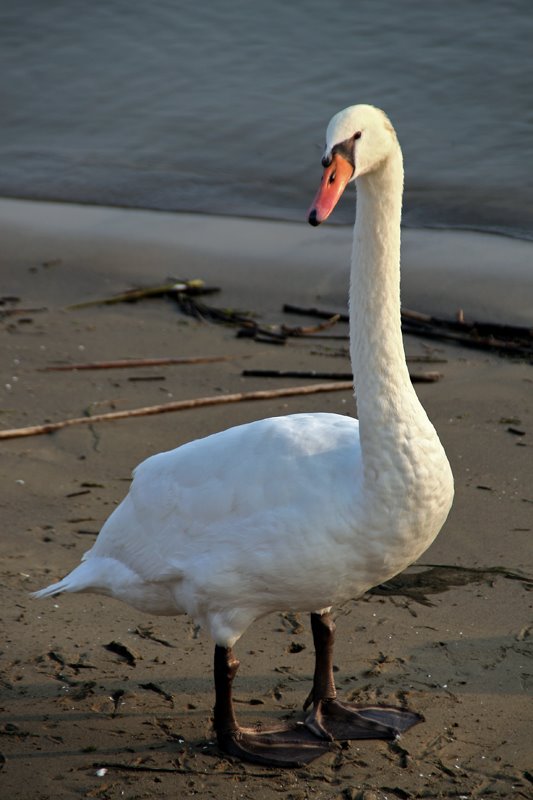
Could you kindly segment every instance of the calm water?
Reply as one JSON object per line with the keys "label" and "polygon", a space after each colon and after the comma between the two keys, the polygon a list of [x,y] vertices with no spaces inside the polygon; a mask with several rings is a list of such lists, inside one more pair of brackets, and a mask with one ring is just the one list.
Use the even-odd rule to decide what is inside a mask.
{"label": "calm water", "polygon": [[[2,77],[2,122],[0,126],[0,195],[287,219],[303,219],[320,175],[320,160],[325,126],[332,113],[355,102],[369,102],[386,109],[398,131],[406,159],[407,190],[404,220],[409,225],[440,225],[495,230],[533,238],[533,6],[530,0],[315,0],[255,2],[251,0],[187,2],[183,0],[2,0],[0,7],[0,73]],[[336,218],[346,222],[354,213],[348,200]]]}

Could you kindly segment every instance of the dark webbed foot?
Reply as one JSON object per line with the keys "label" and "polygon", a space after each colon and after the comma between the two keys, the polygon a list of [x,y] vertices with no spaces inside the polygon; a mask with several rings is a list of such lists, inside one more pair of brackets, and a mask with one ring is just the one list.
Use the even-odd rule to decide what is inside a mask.
{"label": "dark webbed foot", "polygon": [[297,767],[308,763],[329,751],[333,740],[376,739],[391,740],[424,719],[420,715],[407,709],[379,705],[363,707],[337,700],[333,674],[333,647],[335,626],[329,614],[311,614],[316,657],[313,689],[304,707],[313,706],[304,723],[278,727],[268,731],[240,727],[235,716],[232,698],[232,686],[239,664],[230,648],[216,646],[214,670],[216,697],[214,724],[219,746],[225,753],[258,764],[281,767]]}
{"label": "dark webbed foot", "polygon": [[339,701],[336,697],[336,692],[333,675],[333,652],[335,625],[330,615],[314,613],[310,616],[315,647],[315,670],[313,688],[304,706],[304,710],[312,705],[312,709],[305,722],[306,726],[316,735],[331,740],[380,739],[390,740],[423,720],[422,716],[407,709],[377,705],[365,707]]}
{"label": "dark webbed foot", "polygon": [[309,763],[330,750],[330,742],[322,738],[317,738],[312,731],[302,724],[291,728],[283,728],[267,731],[256,730],[248,728],[239,728],[235,731],[227,731],[217,734],[219,747],[226,753],[250,762],[264,765],[282,767],[297,767]]}
{"label": "dark webbed foot", "polygon": [[376,739],[391,740],[417,723],[423,721],[423,717],[410,710],[384,706],[373,706],[363,707],[333,699],[319,701],[313,705],[313,709],[306,719],[305,724],[314,734],[332,740]]}
{"label": "dark webbed foot", "polygon": [[303,724],[290,726],[282,725],[267,731],[250,728],[241,728],[236,720],[232,699],[232,684],[239,665],[230,648],[217,647],[215,649],[215,666],[214,670],[216,697],[214,724],[219,746],[225,753],[258,764],[282,767],[296,767],[310,762],[330,750],[330,741],[323,738],[317,738],[310,728]]}

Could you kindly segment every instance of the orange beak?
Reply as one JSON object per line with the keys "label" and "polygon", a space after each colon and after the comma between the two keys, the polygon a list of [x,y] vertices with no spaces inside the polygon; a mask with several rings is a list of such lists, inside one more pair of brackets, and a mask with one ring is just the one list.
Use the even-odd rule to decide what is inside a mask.
{"label": "orange beak", "polygon": [[332,160],[329,166],[325,167],[322,177],[321,183],[315,198],[308,212],[308,220],[311,225],[316,226],[328,218],[341,196],[354,171],[353,166],[338,153],[332,156]]}

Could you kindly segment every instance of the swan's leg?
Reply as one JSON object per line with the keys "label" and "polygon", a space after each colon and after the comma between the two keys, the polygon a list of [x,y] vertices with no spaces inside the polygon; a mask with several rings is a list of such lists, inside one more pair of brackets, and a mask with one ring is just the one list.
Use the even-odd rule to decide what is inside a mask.
{"label": "swan's leg", "polygon": [[276,729],[265,731],[258,729],[240,727],[235,716],[232,698],[232,685],[240,663],[235,657],[231,648],[215,646],[214,675],[216,699],[214,713],[214,726],[220,748],[228,754],[256,763],[281,767],[293,767],[308,763],[329,750],[329,742],[316,736],[308,727],[302,724],[295,726],[280,726]]}
{"label": "swan's leg", "polygon": [[331,739],[342,740],[375,738],[380,739],[392,739],[415,724],[422,721],[423,717],[407,709],[384,706],[376,706],[362,707],[337,700],[333,672],[333,655],[335,632],[335,624],[329,613],[323,614],[314,613],[310,615],[316,656],[313,689],[304,706],[306,709],[312,702],[312,709],[306,720],[306,724],[316,735]]}

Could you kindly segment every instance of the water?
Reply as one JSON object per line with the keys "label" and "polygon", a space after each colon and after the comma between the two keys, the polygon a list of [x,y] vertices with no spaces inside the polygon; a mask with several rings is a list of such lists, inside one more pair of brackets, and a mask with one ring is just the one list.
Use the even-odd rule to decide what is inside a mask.
{"label": "water", "polygon": [[[178,0],[19,0],[14,4],[4,0],[0,6],[0,69],[2,77],[2,122],[0,126],[0,195],[283,219],[303,219],[318,182],[325,125],[334,112],[355,102],[370,102],[385,109],[397,129],[406,159],[406,196],[404,220],[409,225],[467,227],[533,238],[533,11],[530,0],[401,0],[269,0],[268,4],[249,0],[188,2]],[[349,198],[335,218],[347,222],[354,213]]]}

